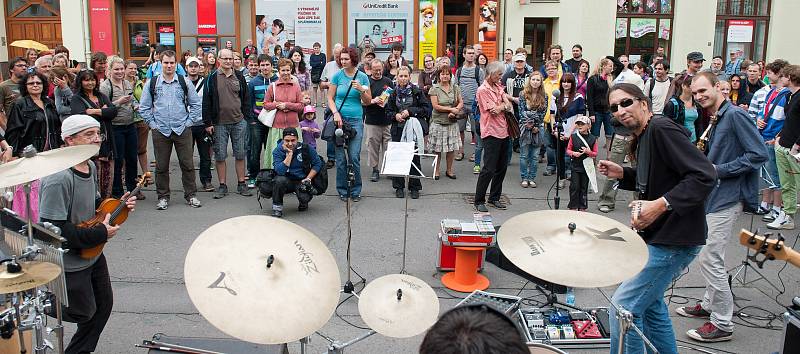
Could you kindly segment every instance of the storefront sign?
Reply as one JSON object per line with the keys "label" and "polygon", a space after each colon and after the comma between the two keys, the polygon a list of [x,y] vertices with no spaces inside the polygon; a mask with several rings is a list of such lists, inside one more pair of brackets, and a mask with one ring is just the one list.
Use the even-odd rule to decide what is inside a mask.
{"label": "storefront sign", "polygon": [[[256,0],[255,30],[256,34],[254,43],[260,54],[274,55],[276,47],[285,52],[288,42],[288,47],[301,46],[305,55],[305,60],[309,61],[309,56],[313,51],[313,44],[317,42],[321,44],[322,49],[326,48],[326,25],[327,21],[326,14],[326,1],[322,0]],[[302,33],[302,36],[297,36],[296,33]]]}
{"label": "storefront sign", "polygon": [[419,35],[419,63],[424,63],[424,57],[427,53],[436,57],[438,44],[437,39],[437,28],[438,8],[437,4],[438,0],[421,0],[419,5],[420,13],[419,24],[420,22]]}
{"label": "storefront sign", "polygon": [[216,0],[197,0],[197,33],[201,35],[213,35],[217,34]]}
{"label": "storefront sign", "polygon": [[482,47],[483,54],[484,54],[491,60],[497,60],[496,50],[497,30],[497,21],[498,1],[494,0],[480,0],[480,4],[478,16],[478,40]]}
{"label": "storefront sign", "polygon": [[90,16],[89,16],[91,36],[91,52],[104,52],[109,54],[114,53],[113,46],[113,38],[114,36],[112,20],[111,5],[110,0],[90,0]]}
{"label": "storefront sign", "polygon": [[656,32],[656,19],[640,18],[631,18],[630,21],[630,36],[633,38],[640,38],[647,34]]}
{"label": "storefront sign", "polygon": [[754,20],[728,20],[728,24],[727,41],[730,42],[744,43],[748,43],[752,42],[753,36]]}
{"label": "storefront sign", "polygon": [[414,47],[413,43],[409,38],[413,39],[415,18],[414,13],[414,0],[348,0],[348,27],[347,42],[356,44],[360,51],[372,50],[376,53],[376,57],[385,60],[391,52],[392,47],[399,44],[403,47],[403,57],[409,61],[415,61]]}

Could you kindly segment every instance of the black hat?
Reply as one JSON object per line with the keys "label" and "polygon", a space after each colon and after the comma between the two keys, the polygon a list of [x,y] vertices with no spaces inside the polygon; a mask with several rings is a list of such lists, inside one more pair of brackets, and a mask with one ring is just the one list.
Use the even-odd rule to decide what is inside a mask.
{"label": "black hat", "polygon": [[687,60],[690,61],[705,61],[705,60],[702,53],[698,52],[690,52],[687,56]]}
{"label": "black hat", "polygon": [[298,133],[296,129],[294,128],[286,128],[283,130],[282,137],[285,137],[289,135],[296,137],[298,137]]}

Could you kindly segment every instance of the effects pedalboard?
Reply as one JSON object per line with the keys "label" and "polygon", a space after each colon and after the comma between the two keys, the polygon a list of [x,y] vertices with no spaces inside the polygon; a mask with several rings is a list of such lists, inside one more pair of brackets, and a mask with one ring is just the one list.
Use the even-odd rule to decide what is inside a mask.
{"label": "effects pedalboard", "polygon": [[541,343],[551,345],[560,348],[576,349],[583,348],[610,348],[609,324],[608,309],[603,306],[582,311],[560,308],[520,308],[514,318],[519,321],[523,334],[527,337],[527,341],[531,343]]}

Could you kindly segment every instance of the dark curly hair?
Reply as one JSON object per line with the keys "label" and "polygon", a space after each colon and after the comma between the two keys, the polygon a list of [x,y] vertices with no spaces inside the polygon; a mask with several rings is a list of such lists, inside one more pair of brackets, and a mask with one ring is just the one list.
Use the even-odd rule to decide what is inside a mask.
{"label": "dark curly hair", "polygon": [[[293,74],[297,74],[298,72],[301,74],[305,74],[306,72],[306,64],[304,60],[304,55],[302,51],[302,48],[296,46],[288,53],[287,58],[291,60],[292,56],[296,52],[300,54],[301,59],[296,69],[295,69],[294,65],[293,66]],[[292,60],[293,65],[294,64],[294,63]]]}
{"label": "dark curly hair", "polygon": [[74,94],[82,94],[84,91],[82,86],[82,82],[90,77],[96,81],[96,85],[93,91],[93,94],[98,97],[100,97],[100,93],[99,89],[100,83],[96,74],[93,70],[80,70],[76,76],[73,90]]}
{"label": "dark curly hair", "polygon": [[20,97],[25,97],[30,95],[28,91],[27,84],[28,80],[32,77],[38,77],[42,82],[42,92],[40,96],[43,99],[47,97],[49,90],[49,82],[46,76],[39,73],[39,72],[34,71],[26,73],[24,77],[19,81],[19,85]]}

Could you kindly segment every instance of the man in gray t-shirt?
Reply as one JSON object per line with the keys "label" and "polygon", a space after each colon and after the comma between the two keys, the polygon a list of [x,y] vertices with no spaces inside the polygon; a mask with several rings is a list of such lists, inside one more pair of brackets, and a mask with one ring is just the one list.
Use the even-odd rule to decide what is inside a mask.
{"label": "man in gray t-shirt", "polygon": [[[467,45],[464,50],[464,62],[463,66],[456,70],[453,80],[460,88],[465,109],[472,109],[478,87],[482,84],[485,74],[475,63],[476,54],[474,47]],[[470,122],[472,129],[472,133],[476,140],[475,162],[476,168],[480,165],[480,158],[481,148],[478,122],[474,120],[474,115],[471,115]],[[464,153],[463,147],[464,145],[464,132],[466,128],[466,120],[459,120],[458,122],[462,145],[455,159],[459,161],[463,159]]]}
{"label": "man in gray t-shirt", "polygon": [[[69,353],[94,352],[106,323],[110,316],[113,304],[113,295],[107,263],[102,253],[95,257],[87,258],[81,257],[81,251],[103,244],[115,235],[120,227],[110,225],[109,216],[101,223],[91,227],[80,227],[79,224],[94,217],[97,197],[97,170],[93,163],[87,160],[67,170],[42,178],[39,197],[40,220],[50,222],[61,228],[61,236],[67,240],[63,247],[68,250],[64,258],[65,276],[69,306],[62,309],[62,316],[65,321],[77,323],[77,329],[65,351]],[[72,115],[62,122],[62,138],[68,146],[85,145],[95,145],[99,147],[101,140],[99,123],[92,117],[85,115]],[[125,203],[130,210],[135,206],[135,196]],[[128,192],[122,198],[127,198]]]}

